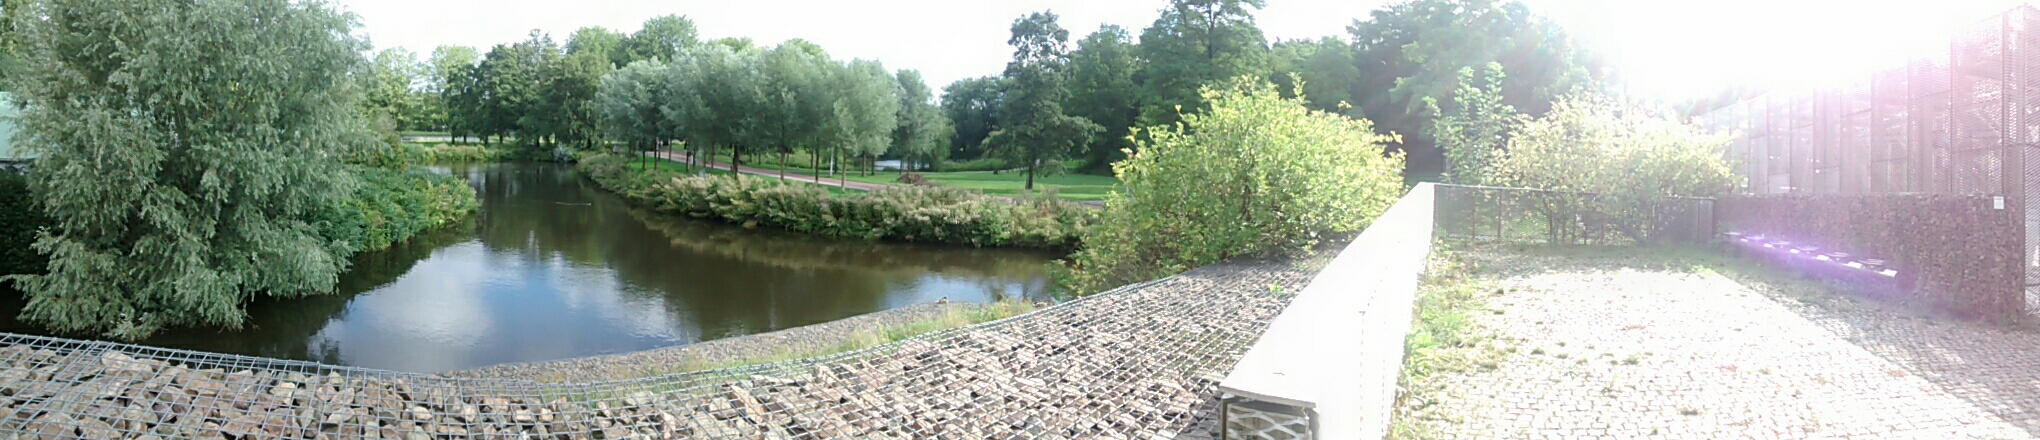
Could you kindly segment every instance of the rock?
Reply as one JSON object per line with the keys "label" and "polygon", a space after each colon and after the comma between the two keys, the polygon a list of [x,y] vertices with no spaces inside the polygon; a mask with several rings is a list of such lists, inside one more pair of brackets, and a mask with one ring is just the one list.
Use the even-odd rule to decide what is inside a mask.
{"label": "rock", "polygon": [[477,423],[480,419],[480,414],[475,405],[468,404],[470,405],[461,405],[458,420],[459,420],[465,423]]}
{"label": "rock", "polygon": [[220,432],[229,438],[251,438],[261,432],[261,428],[263,424],[263,417],[253,414],[248,414],[231,420],[219,428]]}
{"label": "rock", "polygon": [[520,409],[513,412],[511,419],[514,423],[523,424],[530,424],[534,423],[536,419],[531,412],[527,410]]}
{"label": "rock", "polygon": [[433,415],[431,411],[421,406],[412,406],[407,410],[406,414],[409,419],[419,421],[428,421],[432,420]]}
{"label": "rock", "polygon": [[281,381],[269,389],[268,392],[270,395],[285,399],[293,399],[299,389],[297,383],[286,381]]}
{"label": "rock", "polygon": [[657,400],[657,394],[647,391],[640,391],[631,393],[625,397],[625,404],[632,407],[639,407],[648,406]]}
{"label": "rock", "polygon": [[325,426],[336,426],[349,423],[354,417],[353,410],[348,408],[342,408],[327,415],[321,423]]}

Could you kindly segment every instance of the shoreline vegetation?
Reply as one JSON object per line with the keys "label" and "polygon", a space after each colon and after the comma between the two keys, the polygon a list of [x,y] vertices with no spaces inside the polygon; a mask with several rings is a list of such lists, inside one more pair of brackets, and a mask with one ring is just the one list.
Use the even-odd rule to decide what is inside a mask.
{"label": "shoreline vegetation", "polygon": [[1096,218],[1091,209],[1072,203],[1044,199],[1012,201],[958,188],[914,186],[887,187],[865,194],[832,194],[819,186],[787,183],[761,177],[720,175],[690,176],[662,168],[638,169],[633,159],[609,153],[584,156],[575,169],[605,189],[640,207],[662,214],[719,220],[748,228],[770,227],[831,237],[970,245],[980,247],[1012,247],[1066,250],[1076,247],[1081,231]]}

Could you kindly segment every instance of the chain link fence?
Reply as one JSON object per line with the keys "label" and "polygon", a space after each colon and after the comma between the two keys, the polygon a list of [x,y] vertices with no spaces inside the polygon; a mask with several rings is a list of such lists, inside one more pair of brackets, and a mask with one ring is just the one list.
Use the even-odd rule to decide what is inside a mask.
{"label": "chain link fence", "polygon": [[1609,245],[1673,243],[1705,243],[1714,233],[1713,199],[1700,198],[1656,198],[1629,200],[1592,194],[1531,189],[1441,184],[1437,186],[1436,233],[1439,237],[1483,241],[1526,242],[1557,244],[1600,244]]}

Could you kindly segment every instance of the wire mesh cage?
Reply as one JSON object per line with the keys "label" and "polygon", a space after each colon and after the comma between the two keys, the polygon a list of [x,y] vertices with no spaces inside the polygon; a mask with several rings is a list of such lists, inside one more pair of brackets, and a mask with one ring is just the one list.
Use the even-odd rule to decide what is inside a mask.
{"label": "wire mesh cage", "polygon": [[1323,261],[1223,264],[1148,283],[1132,285],[1006,319],[925,334],[867,348],[818,357],[686,372],[670,365],[648,365],[631,379],[549,383],[518,379],[449,377],[88,341],[0,333],[0,438],[68,439],[279,438],[304,439],[595,438],[1207,438],[1216,427],[1216,385],[1271,320]]}

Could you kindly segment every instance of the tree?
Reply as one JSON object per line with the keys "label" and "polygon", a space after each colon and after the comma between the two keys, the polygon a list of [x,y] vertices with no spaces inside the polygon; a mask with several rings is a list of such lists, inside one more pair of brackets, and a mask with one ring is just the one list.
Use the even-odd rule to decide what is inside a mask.
{"label": "tree", "polygon": [[664,60],[670,62],[680,53],[699,44],[698,32],[693,22],[684,16],[666,15],[647,20],[638,31],[626,39],[623,44],[625,58],[617,61],[625,61],[617,65],[624,65],[631,61],[650,59]]}
{"label": "tree", "polygon": [[897,118],[897,125],[893,133],[891,150],[902,159],[902,170],[912,169],[914,164],[929,164],[938,163],[947,156],[947,140],[951,131],[936,104],[931,90],[926,84],[917,70],[899,70],[896,75],[901,101]]}
{"label": "tree", "polygon": [[565,52],[569,56],[582,53],[590,53],[612,67],[619,67],[627,65],[632,61],[625,47],[627,36],[600,26],[582,27],[569,37],[564,47]]}
{"label": "tree", "polygon": [[[1277,42],[1270,51],[1271,72],[1270,79],[1286,97],[1295,97],[1299,91],[1314,110],[1336,113],[1346,112],[1341,104],[1350,104],[1350,86],[1358,80],[1359,72],[1353,62],[1351,46],[1335,37],[1326,37],[1316,40],[1298,40]],[[1301,88],[1297,87],[1296,80],[1302,80]]]}
{"label": "tree", "polygon": [[735,172],[745,153],[763,148],[769,116],[765,103],[765,83],[761,74],[761,58],[755,50],[737,51],[726,45],[710,44],[682,53],[668,77],[670,86],[674,88],[669,117],[690,146],[707,149],[707,157],[714,157],[714,149],[728,148],[731,154],[731,171]]}
{"label": "tree", "polygon": [[432,81],[427,90],[436,96],[438,102],[436,114],[432,116],[437,122],[432,126],[448,130],[452,136],[459,137],[473,133],[473,121],[477,116],[478,104],[473,73],[479,54],[474,48],[463,46],[438,46],[433,52],[427,66]]}
{"label": "tree", "polygon": [[1135,57],[1136,50],[1127,31],[1115,25],[1105,25],[1098,31],[1080,41],[1077,49],[1070,54],[1068,87],[1072,93],[1064,107],[1070,115],[1083,117],[1103,127],[1097,139],[1091,140],[1086,156],[1091,171],[1110,173],[1110,164],[1126,157],[1124,151],[1133,148],[1129,135],[1139,116],[1139,89],[1133,81],[1140,65]]}
{"label": "tree", "polygon": [[548,63],[543,75],[545,83],[543,106],[544,124],[549,127],[546,131],[552,133],[562,141],[578,145],[585,149],[593,149],[600,138],[597,116],[591,102],[597,92],[601,78],[612,70],[608,59],[595,52],[587,51],[555,59]]}
{"label": "tree", "polygon": [[1431,133],[1446,158],[1444,177],[1447,182],[1474,185],[1487,184],[1487,174],[1495,156],[1500,154],[1506,144],[1511,126],[1516,123],[1517,115],[1514,108],[1502,102],[1499,89],[1506,75],[1498,63],[1489,63],[1483,77],[1476,77],[1472,68],[1463,68],[1450,110],[1441,110],[1435,99],[1425,98],[1431,113],[1438,116]]}
{"label": "tree", "polygon": [[1141,118],[1145,125],[1171,124],[1179,120],[1180,112],[1194,112],[1203,107],[1199,87],[1244,75],[1260,77],[1266,74],[1266,45],[1264,36],[1255,23],[1251,12],[1264,6],[1263,0],[1171,0],[1158,19],[1143,32],[1139,45],[1142,57],[1148,64],[1136,77],[1143,91]]}
{"label": "tree", "polygon": [[[836,94],[832,109],[835,123],[831,132],[835,144],[839,146],[836,162],[840,164],[846,159],[871,159],[885,153],[892,142],[893,133],[898,124],[901,99],[892,75],[877,61],[857,59],[836,71]],[[848,173],[839,165],[836,171]]]}
{"label": "tree", "polygon": [[1201,97],[1212,106],[1205,112],[1186,115],[1184,124],[1146,127],[1133,156],[1113,166],[1127,191],[1113,193],[1059,277],[1061,284],[1082,295],[1125,283],[1158,278],[1229,258],[1272,251],[1291,252],[1310,249],[1324,234],[1359,231],[1382,213],[1402,194],[1401,158],[1379,154],[1389,137],[1375,134],[1368,122],[1310,110],[1301,99],[1285,99],[1260,77],[1241,77],[1225,87],[1208,87]]}
{"label": "tree", "polygon": [[276,0],[220,0],[197,2],[169,0],[50,0],[36,2],[13,23],[24,33],[24,68],[12,84],[23,107],[16,143],[41,154],[31,176],[34,191],[54,223],[35,248],[51,257],[47,274],[13,278],[28,298],[21,317],[61,332],[87,331],[134,340],[167,325],[239,326],[247,316],[241,306],[258,295],[290,297],[331,292],[351,250],[346,242],[321,238],[311,215],[346,194],[353,184],[334,159],[379,147],[359,115],[359,75],[369,69],[352,18],[315,2]]}
{"label": "tree", "polygon": [[1349,87],[1357,110],[1384,130],[1404,135],[1403,148],[1410,153],[1412,172],[1442,170],[1443,155],[1435,148],[1425,110],[1427,97],[1447,106],[1462,68],[1479,68],[1493,62],[1501,64],[1507,76],[1501,88],[1503,102],[1528,115],[1542,115],[1559,96],[1596,83],[1602,76],[1598,59],[1575,44],[1562,28],[1512,0],[1413,0],[1373,12],[1369,20],[1358,21],[1347,28],[1353,42],[1354,62],[1360,74]]}
{"label": "tree", "polygon": [[366,86],[366,105],[372,117],[387,118],[399,129],[421,128],[427,125],[426,105],[421,93],[414,93],[414,87],[425,82],[425,69],[415,53],[400,47],[380,51],[374,57],[372,74],[368,77],[371,83]]}
{"label": "tree", "polygon": [[1000,77],[964,78],[944,87],[941,105],[944,116],[952,123],[953,133],[949,146],[949,157],[961,159],[974,159],[983,155],[983,143],[996,128],[998,121],[998,110],[1003,104],[1004,87]]}
{"label": "tree", "polygon": [[663,105],[671,101],[665,86],[666,64],[657,60],[644,60],[633,63],[602,77],[596,94],[590,105],[597,115],[608,138],[620,141],[638,151],[652,151],[662,143],[676,137],[669,130]]}
{"label": "tree", "polygon": [[560,56],[558,48],[549,36],[534,29],[527,40],[509,45],[498,45],[491,49],[472,73],[479,93],[477,131],[484,136],[516,136],[534,150],[540,147],[552,127],[546,124],[552,116],[545,113],[545,67]]}
{"label": "tree", "polygon": [[1063,113],[1062,102],[1069,99],[1069,90],[1063,86],[1064,65],[1068,60],[1070,33],[1059,25],[1054,12],[1037,12],[1013,21],[1013,37],[1006,40],[1006,44],[1013,46],[1013,61],[1006,63],[1006,79],[1011,85],[1006,91],[1006,99],[999,111],[999,128],[984,141],[992,154],[1027,170],[1027,190],[1034,190],[1034,175],[1045,168],[1049,171],[1061,171],[1063,155],[1080,150],[1100,128],[1089,120]]}
{"label": "tree", "polygon": [[[769,115],[769,121],[764,128],[770,132],[765,136],[772,142],[771,148],[780,155],[780,161],[784,166],[788,155],[797,149],[808,149],[813,162],[809,166],[819,168],[820,146],[828,143],[827,128],[835,119],[831,93],[830,72],[834,64],[823,49],[804,40],[795,39],[786,42],[764,53],[763,72],[767,102],[763,104]],[[783,165],[780,173],[783,180],[785,169]]]}

